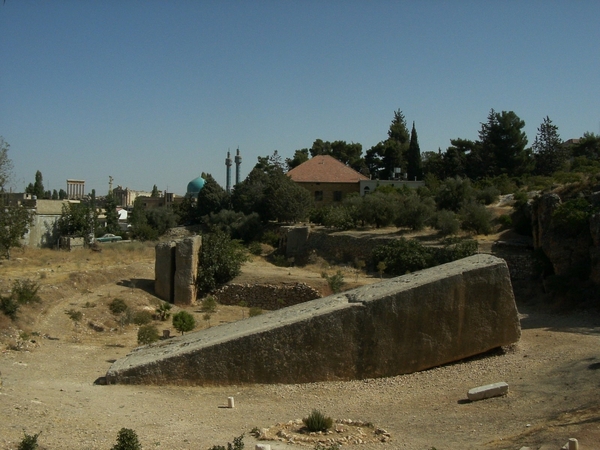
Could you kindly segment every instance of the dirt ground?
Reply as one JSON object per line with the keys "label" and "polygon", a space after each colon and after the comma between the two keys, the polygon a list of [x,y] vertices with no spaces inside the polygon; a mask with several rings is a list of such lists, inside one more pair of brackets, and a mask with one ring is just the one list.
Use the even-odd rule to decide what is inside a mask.
{"label": "dirt ground", "polygon": [[[204,387],[95,385],[94,381],[105,374],[111,363],[137,346],[137,325],[122,325],[107,307],[112,298],[123,298],[132,309],[153,311],[158,301],[153,294],[154,263],[152,247],[109,243],[101,253],[86,251],[66,253],[37,250],[14,251],[14,259],[0,263],[0,293],[5,294],[16,278],[32,278],[40,283],[41,304],[23,308],[17,323],[0,315],[0,449],[16,449],[24,434],[42,433],[37,440],[44,449],[111,449],[122,426],[136,430],[144,449],[207,449],[215,445],[225,445],[244,432],[246,448],[253,449],[257,439],[249,434],[252,429],[268,428],[307,416],[315,408],[334,418],[366,422],[389,433],[389,441],[343,445],[349,449],[518,449],[522,447],[558,449],[571,437],[579,439],[580,450],[600,449],[600,318],[593,314],[560,315],[543,312],[518,298],[523,332],[521,342],[508,349],[419,373],[381,379],[292,385],[252,385],[217,387]],[[246,264],[237,282],[265,282],[304,281],[327,295],[327,286],[320,273],[329,269],[324,261],[308,268],[279,268],[257,258]],[[207,322],[198,306],[186,308],[196,316],[199,329],[248,317],[248,308],[220,306]],[[509,395],[472,403],[465,399],[469,388],[500,381],[510,384]],[[379,279],[344,267],[348,287],[375,282]],[[313,448],[315,443],[267,441],[273,450]],[[81,311],[84,317],[76,323],[64,311]],[[159,327],[175,332],[169,322],[159,322]],[[228,396],[235,398],[235,408],[226,408]],[[96,332],[87,324],[91,323],[104,329]]]}

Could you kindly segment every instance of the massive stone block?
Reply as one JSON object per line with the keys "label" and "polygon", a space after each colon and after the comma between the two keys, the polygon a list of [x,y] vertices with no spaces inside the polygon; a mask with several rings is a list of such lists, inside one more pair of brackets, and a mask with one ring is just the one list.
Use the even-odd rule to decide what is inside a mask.
{"label": "massive stone block", "polygon": [[163,300],[168,302],[173,303],[174,299],[174,288],[173,279],[175,272],[175,253],[176,243],[172,241],[157,244],[155,248],[155,294]]}
{"label": "massive stone block", "polygon": [[177,241],[175,253],[174,295],[174,303],[177,305],[190,305],[195,301],[197,296],[196,279],[198,269],[199,253],[202,241],[200,236],[193,236]]}
{"label": "massive stone block", "polygon": [[188,384],[287,383],[358,379],[390,376],[418,371],[465,358],[516,342],[520,337],[520,325],[507,267],[504,261],[489,255],[477,255],[455,262],[275,311],[234,323],[222,325],[139,348],[113,364],[106,375],[108,383]]}

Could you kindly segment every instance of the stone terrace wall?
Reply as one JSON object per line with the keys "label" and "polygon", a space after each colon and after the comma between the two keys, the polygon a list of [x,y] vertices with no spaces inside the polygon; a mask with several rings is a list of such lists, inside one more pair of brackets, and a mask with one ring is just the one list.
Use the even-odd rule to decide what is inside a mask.
{"label": "stone terrace wall", "polygon": [[264,314],[233,323],[225,324],[139,348],[113,364],[106,375],[107,383],[221,385],[245,383],[299,383],[329,380],[344,380],[391,376],[418,371],[459,360],[516,342],[520,337],[520,325],[506,263],[499,258],[481,254],[447,264]]}
{"label": "stone terrace wall", "polygon": [[363,260],[368,263],[371,258],[373,248],[378,245],[385,245],[397,239],[386,237],[378,237],[370,235],[362,236],[358,237],[341,233],[332,234],[323,232],[311,232],[308,237],[306,244],[306,252],[314,251],[320,256],[328,259],[333,259],[338,262],[343,263],[353,263],[355,259]]}
{"label": "stone terrace wall", "polygon": [[218,290],[213,294],[219,303],[226,305],[237,305],[243,300],[248,307],[259,307],[268,310],[274,310],[319,298],[321,297],[320,292],[304,283],[291,283],[283,285],[276,285],[264,284],[260,285],[240,284],[229,284]]}

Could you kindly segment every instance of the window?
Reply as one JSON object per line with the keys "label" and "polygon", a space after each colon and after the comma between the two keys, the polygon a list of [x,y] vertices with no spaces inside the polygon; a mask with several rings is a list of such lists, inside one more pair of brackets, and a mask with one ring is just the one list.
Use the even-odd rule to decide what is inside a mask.
{"label": "window", "polygon": [[364,196],[365,195],[370,193],[370,188],[367,186],[365,186],[363,192],[364,192]]}
{"label": "window", "polygon": [[315,201],[323,201],[323,191],[315,191],[314,193]]}
{"label": "window", "polygon": [[342,201],[342,191],[334,191],[333,194],[333,199],[335,202],[339,202]]}

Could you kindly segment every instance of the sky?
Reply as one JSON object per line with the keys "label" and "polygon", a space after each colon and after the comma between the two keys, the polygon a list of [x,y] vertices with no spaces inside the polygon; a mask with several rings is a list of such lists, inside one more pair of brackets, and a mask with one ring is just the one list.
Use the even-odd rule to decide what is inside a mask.
{"label": "sky", "polygon": [[277,151],[283,158],[292,157],[296,149],[310,148],[315,139],[361,143],[364,152],[386,138],[395,110],[402,110],[410,128],[414,120],[421,151],[445,151],[453,138],[475,139],[490,110],[515,112],[524,122],[530,145],[544,117],[549,116],[564,140],[600,131],[600,2],[596,0],[535,1],[335,0],[220,1],[164,0],[7,0],[0,4],[0,134],[9,145],[15,173],[9,187],[21,193],[40,169],[46,189],[66,189],[66,179],[84,179],[86,192],[107,195],[110,175],[114,185],[149,192],[155,184],[159,190],[185,195],[187,183],[205,171],[226,187],[225,157],[239,148],[242,157],[241,178],[245,178],[260,157]]}

